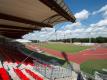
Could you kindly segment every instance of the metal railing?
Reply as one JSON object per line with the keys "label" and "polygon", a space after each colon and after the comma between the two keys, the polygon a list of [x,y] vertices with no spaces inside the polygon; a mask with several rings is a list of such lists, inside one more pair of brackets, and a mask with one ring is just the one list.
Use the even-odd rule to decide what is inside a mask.
{"label": "metal railing", "polygon": [[51,80],[59,79],[62,78],[71,77],[72,76],[72,72],[71,69],[67,68],[59,67],[61,66],[56,66],[52,65],[42,64],[36,61],[34,61],[35,66],[34,69],[45,77]]}

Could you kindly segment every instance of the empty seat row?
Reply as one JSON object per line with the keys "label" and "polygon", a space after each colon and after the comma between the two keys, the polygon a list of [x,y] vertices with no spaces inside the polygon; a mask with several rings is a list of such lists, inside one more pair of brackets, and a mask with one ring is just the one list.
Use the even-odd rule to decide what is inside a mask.
{"label": "empty seat row", "polygon": [[27,65],[22,63],[18,68],[17,65],[21,64],[19,63],[20,64],[9,62],[5,62],[7,61],[3,62],[3,65],[0,60],[0,80],[12,80],[10,79],[15,80],[43,80],[43,76],[42,78],[38,73],[34,72],[36,71],[32,68],[35,67],[29,64],[27,64]]}
{"label": "empty seat row", "polygon": [[4,68],[0,68],[0,77],[1,79],[0,80],[10,80],[10,79],[9,75],[8,75],[6,70]]}
{"label": "empty seat row", "polygon": [[[6,61],[14,62],[19,61],[23,61],[27,56],[23,54],[18,51],[15,52],[15,51],[5,46],[1,45],[0,46],[0,58],[1,60]],[[34,59],[31,58],[29,58],[24,62],[29,63],[33,63],[32,60]],[[1,58],[2,58],[3,59],[1,59]]]}

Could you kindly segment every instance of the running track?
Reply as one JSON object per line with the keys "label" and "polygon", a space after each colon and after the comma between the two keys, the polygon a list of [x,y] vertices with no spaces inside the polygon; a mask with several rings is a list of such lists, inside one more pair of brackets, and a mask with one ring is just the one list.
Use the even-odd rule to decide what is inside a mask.
{"label": "running track", "polygon": [[[80,64],[88,60],[96,60],[101,59],[99,60],[104,59],[102,60],[106,59],[107,61],[107,48],[102,47],[104,48],[99,47],[95,49],[93,49],[85,50],[77,53],[77,54],[66,53],[67,56],[70,61],[75,62],[79,64]],[[60,51],[55,50],[47,48],[42,48],[36,45],[27,45],[26,47],[31,50],[35,50],[39,48],[39,49],[44,51],[47,52],[47,53],[60,58],[64,58],[63,57]]]}

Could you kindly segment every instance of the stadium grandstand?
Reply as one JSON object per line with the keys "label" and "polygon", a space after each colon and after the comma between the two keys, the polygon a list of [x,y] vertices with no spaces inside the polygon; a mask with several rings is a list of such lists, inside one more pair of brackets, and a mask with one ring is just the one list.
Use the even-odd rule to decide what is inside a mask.
{"label": "stadium grandstand", "polygon": [[[0,80],[77,80],[77,73],[74,71],[73,70],[72,65],[68,64],[69,65],[65,68],[66,67],[61,67],[60,64],[55,62],[54,60],[50,60],[54,57],[51,57],[48,59],[49,56],[44,55],[43,52],[38,49],[37,49],[36,53],[35,51],[31,51],[26,45],[21,43],[22,42],[18,41],[13,39],[19,39],[23,35],[34,30],[39,30],[44,27],[53,27],[53,25],[57,24],[57,23],[65,21],[69,21],[74,23],[76,19],[75,18],[66,5],[63,0],[0,0]],[[64,60],[59,63],[64,63],[66,61]],[[28,44],[30,43],[29,41]]]}

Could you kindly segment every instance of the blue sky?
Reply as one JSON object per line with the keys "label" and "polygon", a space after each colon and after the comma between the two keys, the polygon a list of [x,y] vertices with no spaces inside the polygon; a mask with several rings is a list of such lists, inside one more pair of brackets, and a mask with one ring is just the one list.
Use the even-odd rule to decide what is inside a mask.
{"label": "blue sky", "polygon": [[[88,10],[89,12],[90,13],[91,13],[96,10],[100,9],[102,7],[107,4],[107,0],[65,0],[69,6],[70,10],[72,7],[73,12],[75,13],[80,11],[84,9]],[[101,15],[97,14],[98,15],[90,16],[91,17],[86,20],[88,24],[93,23],[98,21],[99,19],[100,21]],[[82,22],[85,24],[86,24],[84,21]],[[71,1],[72,1],[72,2],[71,3]],[[73,4],[73,2],[74,2],[74,3]],[[69,5],[69,3],[70,3],[70,4]],[[73,8],[73,6],[74,6],[74,7]],[[93,22],[93,21],[94,21],[95,22]]]}
{"label": "blue sky", "polygon": [[103,6],[107,4],[107,0],[64,0],[67,5],[68,5],[70,10],[74,12],[72,13],[76,13],[79,12],[84,9],[89,10],[91,12],[95,11],[96,10],[97,10]]}
{"label": "blue sky", "polygon": [[[55,38],[59,39],[68,38],[79,37],[83,38],[84,37],[93,37],[102,36],[107,37],[107,0],[65,0],[65,4],[68,6],[69,10],[73,13],[76,18],[76,23],[67,22],[65,23],[61,23],[54,26],[54,28],[48,28],[42,29],[39,33],[38,31],[34,31],[31,33],[29,33],[23,36],[24,39],[31,39],[36,40],[34,39],[43,40],[47,40],[48,37],[51,36],[50,39],[57,39]],[[57,32],[55,34],[55,29],[58,28]],[[66,37],[63,36],[66,35]]]}
{"label": "blue sky", "polygon": [[[64,0],[66,4],[67,5],[68,5],[69,10],[74,14],[78,13],[76,12],[80,12],[80,11],[85,9],[86,10],[90,13],[92,13],[97,10],[98,10],[102,7],[107,4],[107,0]],[[94,15],[95,16],[91,15],[88,17],[91,17],[85,20],[86,21],[81,21],[81,23],[88,25],[96,22],[100,20],[101,18],[102,20],[102,16],[98,14]]]}

